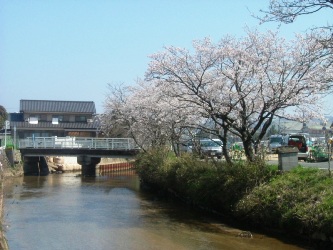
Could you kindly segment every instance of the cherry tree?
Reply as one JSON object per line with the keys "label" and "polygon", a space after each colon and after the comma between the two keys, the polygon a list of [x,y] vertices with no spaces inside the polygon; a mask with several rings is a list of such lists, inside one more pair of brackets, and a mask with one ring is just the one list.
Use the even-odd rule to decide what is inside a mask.
{"label": "cherry tree", "polygon": [[[229,124],[225,122],[225,117],[230,111],[224,103],[224,98],[223,83],[219,81],[218,71],[216,66],[221,57],[219,48],[213,44],[209,37],[201,41],[194,41],[193,45],[195,52],[192,54],[188,49],[173,47],[167,47],[164,52],[158,53],[151,56],[152,60],[146,73],[146,80],[152,82],[157,86],[164,89],[164,94],[179,101],[183,108],[192,109],[194,113],[200,116],[202,120],[209,119],[213,121],[216,125],[212,127],[204,126],[204,122],[196,124],[198,128],[207,132],[212,133],[219,137],[223,142],[223,153],[227,160],[230,161],[227,149],[227,136],[229,129]],[[223,130],[223,134],[215,132]]]}
{"label": "cherry tree", "polygon": [[[320,11],[326,10],[333,11],[333,1],[331,0],[274,0],[270,0],[269,5],[267,10],[260,10],[265,16],[256,16],[260,21],[261,23],[270,22],[281,22],[286,24],[295,22],[299,16],[310,15]],[[324,23],[318,27],[311,28],[312,31],[317,29],[321,29],[326,31],[326,33],[322,33],[317,37],[319,43],[320,42],[326,50],[330,50],[330,52],[333,56],[333,28],[332,23],[328,23],[332,20],[327,15],[327,23]]]}
{"label": "cherry tree", "polygon": [[173,99],[165,96],[162,89],[138,79],[136,86],[126,87],[118,87],[110,86],[111,92],[106,100],[105,109],[107,112],[104,119],[105,129],[113,131],[116,127],[122,126],[126,128],[139,146],[144,150],[156,147],[171,145],[177,155],[179,154],[179,148],[178,146],[182,136],[188,128],[188,124],[191,123],[190,119],[197,121],[196,117],[191,112],[187,113],[188,109],[182,108],[177,99]]}
{"label": "cherry tree", "polygon": [[[182,48],[168,47],[162,52],[151,55],[151,60],[146,75],[146,80],[155,82],[159,87],[164,86],[165,92],[170,96],[197,108],[202,117],[210,118],[223,130],[223,134],[218,134],[226,146],[227,136],[229,132],[241,138],[243,142],[246,156],[251,161],[255,160],[252,145],[257,143],[264,137],[275,115],[282,115],[287,108],[295,108],[288,116],[300,117],[297,113],[302,112],[302,118],[318,115],[318,96],[329,87],[328,83],[332,78],[332,66],[329,55],[320,43],[312,35],[299,36],[293,41],[287,42],[275,33],[269,32],[262,34],[255,31],[247,31],[247,36],[239,39],[228,35],[215,45],[209,38],[194,42],[192,51]],[[260,134],[255,141],[255,134]],[[224,155],[228,157],[226,152],[224,147]]]}
{"label": "cherry tree", "polygon": [[136,86],[128,87],[130,86],[117,86],[109,85],[110,92],[104,104],[106,112],[103,118],[103,128],[110,133],[119,127],[123,127],[126,132],[130,135],[143,150],[147,150],[150,147],[161,145],[166,140],[161,128],[163,125],[160,120],[159,110],[155,108],[157,104],[153,104],[152,99],[149,93],[151,93],[151,89],[147,89],[147,91],[143,91],[144,87],[138,82]]}
{"label": "cherry tree", "polygon": [[105,113],[100,116],[101,129],[104,134],[109,137],[126,137],[130,136],[129,123],[130,117],[126,116],[127,112],[124,112],[124,108],[126,105],[129,94],[129,92],[126,87],[122,84],[108,84],[108,93],[104,102]]}
{"label": "cherry tree", "polygon": [[[323,9],[333,9],[333,0],[270,0],[268,10],[260,10],[266,15],[262,17],[257,17],[263,22],[276,21],[286,23],[290,23],[294,22],[297,17],[304,15],[312,14],[319,11]],[[327,28],[331,28],[333,27],[327,24]]]}

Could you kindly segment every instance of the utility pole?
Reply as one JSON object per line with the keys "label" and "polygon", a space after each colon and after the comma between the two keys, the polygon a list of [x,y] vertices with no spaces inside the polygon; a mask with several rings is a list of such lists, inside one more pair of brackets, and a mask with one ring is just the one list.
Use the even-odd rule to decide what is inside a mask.
{"label": "utility pole", "polygon": [[[325,136],[325,141],[327,150],[328,160],[328,168],[329,176],[331,176],[331,168],[330,164],[331,158],[331,139],[329,137],[329,132],[326,127],[325,125],[323,128],[323,129]],[[330,129],[331,131],[331,128]]]}
{"label": "utility pole", "polygon": [[13,146],[15,151],[16,147],[16,126],[14,126],[14,145]]}
{"label": "utility pole", "polygon": [[7,137],[7,130],[10,124],[8,120],[6,120],[5,123],[5,141],[4,146],[6,149]]}

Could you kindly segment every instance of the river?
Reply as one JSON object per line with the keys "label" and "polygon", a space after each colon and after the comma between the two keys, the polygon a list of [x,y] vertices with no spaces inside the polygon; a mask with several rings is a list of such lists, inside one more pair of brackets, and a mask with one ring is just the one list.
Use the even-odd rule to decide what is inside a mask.
{"label": "river", "polygon": [[132,171],[87,178],[81,177],[75,173],[53,174],[43,177],[34,176],[18,177],[6,180],[4,190],[4,222],[5,234],[10,250],[51,250],[55,249],[70,250],[78,249],[82,250],[89,249],[105,250],[116,249],[151,249],[166,250],[197,249],[226,249],[230,250],[273,249],[289,250],[306,249],[260,234],[253,233],[253,238],[239,237],[241,230],[230,227],[207,215],[174,201],[167,201],[159,199],[154,195],[141,190],[138,176]]}

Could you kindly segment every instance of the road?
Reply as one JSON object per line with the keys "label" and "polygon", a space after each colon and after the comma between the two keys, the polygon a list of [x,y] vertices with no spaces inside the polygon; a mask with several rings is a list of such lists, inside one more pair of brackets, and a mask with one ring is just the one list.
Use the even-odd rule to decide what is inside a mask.
{"label": "road", "polygon": [[[324,169],[328,169],[330,164],[330,168],[332,171],[333,167],[333,160],[332,158],[330,162],[326,161],[327,162],[310,162],[298,161],[300,165],[306,167],[310,167]],[[274,155],[269,155],[268,159],[268,163],[274,165],[278,165],[278,155],[276,154],[272,154]]]}

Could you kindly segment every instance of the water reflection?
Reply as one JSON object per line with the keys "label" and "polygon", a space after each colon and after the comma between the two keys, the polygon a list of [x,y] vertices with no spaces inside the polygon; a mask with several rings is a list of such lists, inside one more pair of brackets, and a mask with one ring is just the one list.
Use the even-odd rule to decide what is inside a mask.
{"label": "water reflection", "polygon": [[141,192],[139,179],[133,171],[124,173],[94,177],[81,177],[74,174],[51,175],[44,177],[29,176],[12,179],[5,184],[5,222],[8,226],[6,236],[11,250],[20,249],[136,249],[257,249],[302,249],[262,235],[254,235],[253,239],[242,238],[236,237],[240,230],[234,229],[215,221],[201,213],[189,209],[175,202],[168,202],[157,199],[154,195]]}

